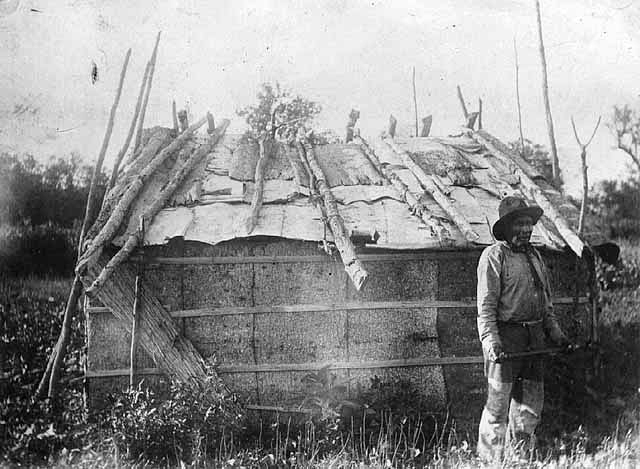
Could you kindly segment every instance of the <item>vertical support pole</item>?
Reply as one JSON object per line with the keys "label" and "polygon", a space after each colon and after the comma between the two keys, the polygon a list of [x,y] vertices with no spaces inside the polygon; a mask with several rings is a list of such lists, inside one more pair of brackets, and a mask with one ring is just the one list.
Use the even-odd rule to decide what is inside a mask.
{"label": "vertical support pole", "polygon": [[[144,271],[144,259],[139,259],[137,265],[137,271],[135,281],[135,295],[133,309],[133,319],[131,333],[130,356],[130,377],[129,381],[130,387],[134,387],[136,370],[137,366],[136,359],[139,337],[140,314],[141,308],[141,299],[140,295],[141,287],[141,283]],[[144,216],[139,218],[138,236],[140,245],[142,245],[144,241],[144,233],[145,229],[144,224]]]}
{"label": "vertical support pole", "polygon": [[482,119],[483,103],[481,98],[479,98],[478,101],[479,108],[478,109],[478,129],[481,130],[482,130],[483,126],[482,125]]}
{"label": "vertical support pole", "polygon": [[176,133],[177,132],[179,131],[179,127],[177,114],[176,103],[174,99],[172,102],[172,111],[173,129]]}
{"label": "vertical support pole", "polygon": [[389,120],[389,122],[387,134],[392,138],[396,137],[395,136],[397,123],[397,119],[392,115],[390,115]]}
{"label": "vertical support pole", "polygon": [[208,124],[207,133],[210,135],[214,133],[216,127],[215,126],[215,121],[213,115],[209,112],[208,111],[206,115]]}
{"label": "vertical support pole", "polygon": [[346,128],[345,143],[351,143],[354,137],[354,131],[355,125],[360,116],[360,112],[353,108],[350,112],[348,122]]}
{"label": "vertical support pole", "polygon": [[419,130],[418,125],[418,109],[417,105],[416,86],[416,74],[415,65],[413,68],[412,78],[413,92],[414,109],[415,119],[415,134],[416,138],[419,134],[418,133]]}

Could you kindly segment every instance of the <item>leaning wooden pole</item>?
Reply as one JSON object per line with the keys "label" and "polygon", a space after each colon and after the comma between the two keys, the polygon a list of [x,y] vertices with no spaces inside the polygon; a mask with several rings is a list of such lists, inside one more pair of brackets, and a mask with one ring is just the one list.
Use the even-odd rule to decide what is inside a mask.
{"label": "leaning wooden pole", "polygon": [[106,190],[104,195],[103,202],[106,201],[108,192],[114,185],[117,178],[120,166],[128,149],[134,134],[142,103],[149,74],[150,65],[147,63],[140,88],[134,112],[128,134],[122,147],[116,158]]}
{"label": "leaning wooden pole", "polygon": [[170,144],[158,153],[148,165],[141,170],[138,176],[127,189],[113,210],[109,218],[100,231],[93,239],[76,266],[76,272],[81,273],[91,261],[99,256],[107,242],[111,240],[121,225],[130,207],[142,189],[147,180],[165,161],[168,157],[181,148],[186,141],[192,136],[194,132],[206,122],[206,118],[202,118],[196,123],[181,134]]}
{"label": "leaning wooden pole", "polygon": [[419,134],[418,111],[417,101],[416,84],[416,70],[414,65],[413,70],[412,77],[413,99],[414,105],[415,127],[415,134],[416,138]]}
{"label": "leaning wooden pole", "polygon": [[519,65],[516,40],[514,36],[514,46],[515,68],[515,80],[516,96],[516,100],[518,115],[518,123],[520,142],[520,156],[524,156],[524,142],[522,122],[521,105],[519,89]]}
{"label": "leaning wooden pole", "polygon": [[247,234],[251,234],[257,224],[260,209],[261,209],[263,201],[263,195],[265,180],[266,167],[268,162],[269,154],[275,142],[271,139],[267,145],[267,137],[263,136],[258,141],[259,151],[259,155],[254,174],[254,189],[252,197],[249,215],[245,223]]}
{"label": "leaning wooden pole", "polygon": [[555,137],[553,121],[551,111],[548,88],[547,67],[542,29],[540,6],[539,0],[535,0],[539,42],[539,49],[541,61],[542,75],[542,88],[549,141],[552,160],[552,166],[554,185],[558,185],[560,174],[559,163]]}
{"label": "leaning wooden pole", "polygon": [[402,149],[390,138],[384,138],[383,142],[389,146],[401,159],[403,163],[416,177],[420,183],[429,193],[455,224],[469,243],[476,243],[479,239],[479,235],[473,231],[472,227],[466,219],[453,205],[449,199],[440,189],[433,180],[432,176],[426,173],[413,159],[406,151]]}
{"label": "leaning wooden pole", "polygon": [[[205,156],[210,153],[213,148],[222,137],[229,124],[229,120],[224,120],[221,125],[217,127],[215,133],[210,137],[210,141],[198,148],[193,156],[180,166],[178,170],[146,209],[142,215],[147,226],[150,225],[157,214],[164,207],[166,203],[198,162]],[[86,294],[95,296],[98,290],[99,291],[121,264],[125,262],[139,244],[143,241],[136,231],[127,237],[122,247],[109,261],[103,270],[96,277],[90,286],[86,288]],[[203,118],[200,122],[193,125],[195,126],[201,126],[207,118]],[[108,238],[105,243],[109,242],[112,238]],[[77,270],[83,270],[78,267]]]}
{"label": "leaning wooden pole", "polygon": [[141,144],[144,121],[150,93],[152,86],[153,79],[157,57],[157,53],[161,35],[161,31],[159,31],[157,35],[156,40],[150,61],[149,62],[149,74],[148,81],[142,106],[135,139],[135,143],[133,149],[134,154],[138,151]]}
{"label": "leaning wooden pole", "polygon": [[350,239],[342,218],[339,213],[337,203],[328,183],[327,184],[326,177],[319,164],[312,144],[308,142],[300,142],[311,170],[316,180],[316,186],[320,194],[326,214],[328,223],[333,235],[335,244],[339,252],[346,271],[355,286],[356,290],[360,291],[364,286],[367,280],[368,274],[358,257],[354,246]]}
{"label": "leaning wooden pole", "polygon": [[[45,390],[48,385],[48,396],[51,398],[55,396],[56,389],[59,378],[62,360],[69,341],[72,318],[77,309],[77,305],[82,289],[79,279],[75,276],[65,308],[60,336],[50,356],[46,369],[34,396],[38,399],[43,398]],[[112,133],[116,113],[119,103],[131,53],[131,48],[126,54],[119,80],[118,86],[111,109],[103,141],[94,170],[91,181],[78,243],[78,259],[81,252],[81,248],[88,226],[92,223],[95,209],[98,203],[98,179],[102,172],[102,167]]]}
{"label": "leaning wooden pole", "polygon": [[461,88],[458,84],[457,87],[457,95],[462,109],[465,122],[467,122],[469,115],[464,99]]}

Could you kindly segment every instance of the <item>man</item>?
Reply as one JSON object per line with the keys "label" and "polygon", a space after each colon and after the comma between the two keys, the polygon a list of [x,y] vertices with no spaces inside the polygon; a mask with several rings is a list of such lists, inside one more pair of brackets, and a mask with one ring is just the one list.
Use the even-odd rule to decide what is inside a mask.
{"label": "man", "polygon": [[477,324],[483,351],[485,372],[488,382],[488,395],[479,426],[478,455],[486,461],[497,461],[502,458],[508,429],[511,444],[527,449],[532,442],[531,437],[540,419],[544,399],[543,372],[543,361],[538,357],[505,360],[504,353],[510,354],[545,348],[545,339],[549,337],[556,345],[567,346],[569,342],[559,325],[553,309],[548,278],[541,256],[530,244],[531,230],[544,212],[539,206],[528,206],[523,199],[518,197],[505,197],[499,205],[499,219],[493,226],[492,231],[497,241],[483,251],[478,264],[477,306],[478,310]]}

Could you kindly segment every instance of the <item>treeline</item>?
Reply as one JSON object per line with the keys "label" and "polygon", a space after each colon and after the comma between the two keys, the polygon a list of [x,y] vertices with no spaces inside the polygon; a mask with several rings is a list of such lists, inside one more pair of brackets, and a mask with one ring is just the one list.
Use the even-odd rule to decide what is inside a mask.
{"label": "treeline", "polygon": [[[5,153],[0,155],[0,273],[13,276],[40,275],[69,276],[75,263],[77,241],[93,170],[91,166],[83,162],[79,155],[73,154],[65,158],[51,158],[44,164],[40,163],[31,155],[19,156]],[[106,177],[103,173],[100,178],[99,191],[104,192]]]}

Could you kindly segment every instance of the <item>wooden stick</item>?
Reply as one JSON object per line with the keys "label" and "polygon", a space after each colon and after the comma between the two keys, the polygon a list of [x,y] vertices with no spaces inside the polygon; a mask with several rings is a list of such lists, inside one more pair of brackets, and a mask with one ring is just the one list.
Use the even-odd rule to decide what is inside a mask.
{"label": "wooden stick", "polygon": [[522,123],[521,106],[519,88],[519,66],[517,48],[515,35],[513,41],[514,45],[515,67],[515,79],[516,93],[516,97],[518,116],[518,124],[520,140],[520,154],[523,158],[524,154],[524,141]]}
{"label": "wooden stick", "polygon": [[522,168],[515,164],[511,156],[496,147],[489,139],[479,132],[475,132],[471,135],[477,142],[483,145],[497,158],[505,164],[519,177],[521,186],[528,191],[530,195],[535,201],[545,212],[545,216],[551,220],[562,237],[565,241],[578,256],[581,258],[584,245],[581,239],[573,232],[564,218],[553,205],[544,194],[540,188],[526,173]]}
{"label": "wooden stick", "polygon": [[[75,276],[65,308],[60,336],[49,358],[47,366],[36,391],[35,398],[39,399],[43,397],[48,386],[48,396],[54,398],[59,380],[63,358],[70,339],[71,321],[77,309],[77,304],[82,291],[79,279]],[[102,167],[109,143],[122,90],[131,53],[131,48],[126,53],[119,80],[118,86],[111,109],[103,141],[92,176],[82,225],[78,242],[78,257],[80,257],[81,249],[87,230],[94,218],[93,213],[98,202],[97,181],[102,172]]]}
{"label": "wooden stick", "polygon": [[478,101],[479,108],[478,113],[478,129],[481,130],[483,126],[482,125],[482,117],[483,103],[481,98],[479,98]]}
{"label": "wooden stick", "polygon": [[389,120],[389,122],[387,134],[392,138],[396,137],[395,136],[397,123],[397,119],[392,115],[390,115]]}
{"label": "wooden stick", "polygon": [[539,43],[539,50],[541,59],[542,77],[542,89],[544,101],[546,118],[552,161],[553,180],[554,185],[558,185],[560,174],[559,163],[555,137],[554,128],[550,105],[548,89],[547,68],[543,38],[539,0],[535,1],[536,8]]}
{"label": "wooden stick", "polygon": [[209,135],[213,134],[216,128],[214,119],[213,115],[209,112],[207,112],[206,116],[208,125],[207,132]]}
{"label": "wooden stick", "polygon": [[413,70],[412,76],[413,98],[414,104],[415,126],[415,136],[418,136],[418,109],[417,105],[416,84],[416,70],[414,65]]}
{"label": "wooden stick", "polygon": [[387,144],[401,159],[403,163],[416,177],[438,204],[447,214],[462,233],[466,240],[471,243],[476,243],[479,239],[479,235],[473,231],[469,223],[464,217],[451,203],[446,195],[440,191],[432,177],[421,168],[406,151],[397,146],[393,139],[387,138],[383,138],[383,142]]}
{"label": "wooden stick", "polygon": [[180,126],[180,131],[182,132],[186,129],[187,129],[189,125],[188,122],[188,117],[187,112],[186,110],[182,110],[178,112],[178,118]]}
{"label": "wooden stick", "polygon": [[[144,272],[143,267],[144,263],[141,259],[137,264],[137,271],[135,281],[132,328],[131,334],[130,353],[130,387],[134,387],[137,364],[136,359],[137,349],[139,337],[139,330],[141,306],[141,297],[140,293],[142,277]],[[139,238],[143,240],[145,228],[144,223],[144,217],[139,217]]]}
{"label": "wooden stick", "polygon": [[174,131],[178,132],[179,131],[179,127],[177,115],[176,104],[175,100],[173,100],[172,103],[172,113],[173,127]]}
{"label": "wooden stick", "polygon": [[206,118],[203,118],[185,131],[169,145],[162,150],[139,174],[137,178],[131,184],[116,205],[107,221],[100,231],[93,240],[76,266],[76,272],[81,273],[92,260],[99,256],[105,244],[112,239],[122,223],[130,207],[148,179],[164,162],[171,154],[180,149],[187,139],[191,138],[194,132],[205,123]]}
{"label": "wooden stick", "polygon": [[362,147],[364,153],[378,171],[396,190],[401,198],[409,207],[412,213],[423,221],[437,237],[443,246],[453,246],[454,242],[448,229],[444,226],[436,219],[430,215],[427,207],[420,201],[419,201],[395,172],[387,167],[382,166],[378,158],[368,144],[360,137],[356,137],[355,141]]}
{"label": "wooden stick", "polygon": [[136,123],[138,119],[145,90],[150,70],[150,63],[147,63],[140,88],[134,112],[128,134],[122,147],[116,158],[108,184],[104,194],[103,205],[107,198],[109,192],[114,185],[117,178],[120,166],[132,139],[135,131]]}
{"label": "wooden stick", "polygon": [[349,143],[353,140],[354,134],[354,128],[356,123],[360,116],[360,112],[358,110],[352,109],[349,114],[349,119],[347,124],[346,129],[345,143]]}
{"label": "wooden stick", "polygon": [[433,120],[433,115],[429,115],[421,120],[423,125],[422,128],[420,135],[420,137],[427,137],[429,136]]}
{"label": "wooden stick", "polygon": [[585,218],[588,200],[588,167],[586,161],[587,152],[586,151],[588,146],[594,137],[601,120],[601,116],[599,116],[596,126],[595,126],[591,136],[585,145],[582,143],[578,135],[573,116],[571,116],[571,121],[574,134],[577,142],[581,149],[581,162],[583,181],[583,191],[580,212],[578,230],[578,235],[582,235],[584,227],[584,220]]}
{"label": "wooden stick", "polygon": [[457,94],[463,113],[465,122],[467,121],[469,113],[468,112],[463,96],[460,85],[457,85]]}
{"label": "wooden stick", "polygon": [[329,226],[333,234],[335,244],[340,254],[347,273],[351,279],[356,289],[360,291],[366,282],[368,275],[366,270],[358,258],[353,244],[350,239],[342,218],[339,213],[336,200],[332,193],[317,159],[312,144],[304,141],[303,145],[310,168],[316,179],[316,184],[321,196],[328,221]]}
{"label": "wooden stick", "polygon": [[[251,211],[245,222],[246,229],[248,234],[251,234],[257,223],[260,209],[263,201],[264,179],[270,151],[265,150],[266,136],[262,136],[258,141],[259,147],[259,158],[256,165],[254,176],[254,191],[252,195],[251,207]],[[268,141],[271,151],[275,143],[273,140]]]}
{"label": "wooden stick", "polygon": [[136,154],[141,144],[143,130],[143,126],[147,107],[153,79],[157,57],[158,46],[160,41],[161,31],[159,31],[157,35],[156,40],[150,61],[149,62],[149,76],[144,99],[141,110],[135,141],[133,153]]}

